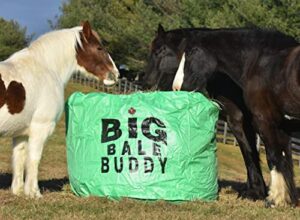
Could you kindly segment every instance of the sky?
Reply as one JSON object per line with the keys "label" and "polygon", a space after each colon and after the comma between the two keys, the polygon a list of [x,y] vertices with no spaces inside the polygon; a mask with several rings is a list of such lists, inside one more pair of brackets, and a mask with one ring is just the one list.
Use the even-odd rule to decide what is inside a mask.
{"label": "sky", "polygon": [[12,19],[16,21],[23,27],[27,27],[27,35],[34,34],[34,38],[36,38],[40,35],[51,30],[49,25],[48,20],[54,20],[55,16],[60,14],[59,8],[65,0],[0,0],[0,16],[7,20],[11,20]]}

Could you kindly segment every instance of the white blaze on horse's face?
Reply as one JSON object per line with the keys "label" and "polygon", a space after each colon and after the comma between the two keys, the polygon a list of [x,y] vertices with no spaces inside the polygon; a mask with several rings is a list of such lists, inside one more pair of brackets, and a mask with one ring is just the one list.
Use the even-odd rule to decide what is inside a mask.
{"label": "white blaze on horse's face", "polygon": [[115,84],[119,76],[119,72],[114,62],[109,54],[105,49],[101,42],[99,35],[95,31],[91,29],[89,23],[84,23],[82,28],[82,32],[80,32],[80,43],[77,47],[76,53],[77,62],[80,70],[84,72],[89,73],[103,80],[105,85],[110,85]]}
{"label": "white blaze on horse's face", "polygon": [[183,53],[179,66],[178,70],[177,71],[173,82],[173,86],[172,87],[174,91],[178,91],[181,90],[182,85],[184,76],[184,71],[185,57],[185,53]]}

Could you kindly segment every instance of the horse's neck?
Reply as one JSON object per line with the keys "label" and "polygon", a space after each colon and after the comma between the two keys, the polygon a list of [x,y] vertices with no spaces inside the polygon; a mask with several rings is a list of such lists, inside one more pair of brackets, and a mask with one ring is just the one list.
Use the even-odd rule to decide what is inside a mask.
{"label": "horse's neck", "polygon": [[[47,67],[53,74],[57,75],[63,84],[66,84],[69,80],[72,74],[76,69],[76,62],[75,55],[70,56],[62,52],[58,54],[53,53],[46,55],[41,60],[41,62],[46,62],[42,65],[48,66]],[[55,61],[55,62],[52,61],[56,60]]]}
{"label": "horse's neck", "polygon": [[215,56],[217,56],[217,72],[221,72],[224,73],[234,80],[236,83],[241,84],[243,71],[243,67],[246,62],[246,60],[240,54],[242,53],[233,51],[230,54],[230,56],[228,53],[224,53],[224,50],[220,50],[215,53]]}

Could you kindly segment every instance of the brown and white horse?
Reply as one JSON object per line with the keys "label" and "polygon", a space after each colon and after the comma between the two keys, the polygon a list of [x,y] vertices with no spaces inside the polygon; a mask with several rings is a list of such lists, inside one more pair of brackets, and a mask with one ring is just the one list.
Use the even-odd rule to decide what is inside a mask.
{"label": "brown and white horse", "polygon": [[[9,136],[13,138],[13,155],[12,159],[13,177],[11,188],[13,193],[17,195],[24,191],[25,195],[31,197],[41,197],[38,185],[38,167],[41,157],[44,144],[47,139],[52,133],[63,111],[64,101],[64,88],[74,71],[80,71],[91,74],[99,78],[104,80],[104,84],[113,84],[117,80],[119,73],[113,61],[108,53],[104,48],[99,37],[96,32],[92,30],[89,22],[84,22],[82,26],[54,31],[46,34],[42,36],[30,44],[30,46],[14,54],[6,60],[0,63],[0,136]],[[24,183],[24,171],[26,171],[25,184]]]}

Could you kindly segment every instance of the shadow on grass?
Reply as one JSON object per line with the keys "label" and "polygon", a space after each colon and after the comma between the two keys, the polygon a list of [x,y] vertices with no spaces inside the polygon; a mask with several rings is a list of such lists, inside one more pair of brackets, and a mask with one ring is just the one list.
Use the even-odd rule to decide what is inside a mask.
{"label": "shadow on grass", "polygon": [[[243,193],[247,190],[247,186],[246,182],[241,182],[229,180],[220,179],[218,180],[219,186],[219,191],[221,191],[223,189],[231,189],[228,193],[235,193],[239,194],[237,195],[238,199],[240,196],[241,198],[243,197]],[[300,187],[296,187],[298,196],[300,199]],[[265,200],[261,198],[257,200]],[[268,192],[268,188],[267,186],[267,190]]]}
{"label": "shadow on grass", "polygon": [[41,190],[41,192],[48,191],[53,192],[57,192],[62,191],[62,190],[64,186],[65,185],[69,183],[69,179],[66,177],[59,179],[55,179],[45,180],[39,181],[39,186]]}
{"label": "shadow on grass", "polygon": [[8,173],[0,173],[0,189],[5,190],[5,189],[9,189],[11,185],[12,177],[12,175]]}
{"label": "shadow on grass", "polygon": [[[257,200],[265,200],[265,196],[258,194],[256,190],[248,190],[247,188],[247,184],[244,182],[235,181],[231,180],[227,180],[221,179],[223,180],[219,180],[219,191],[221,191],[224,189],[225,194],[237,194],[237,198],[248,199],[256,201]],[[300,190],[299,188],[298,191]]]}
{"label": "shadow on grass", "polygon": [[247,189],[247,186],[245,182],[241,182],[229,180],[220,179],[218,180],[219,186],[219,188],[220,190],[224,188],[230,188],[237,192],[237,193],[241,193],[243,191]]}
{"label": "shadow on grass", "polygon": [[[41,192],[47,191],[54,192],[62,191],[62,190],[64,186],[65,185],[69,183],[69,179],[67,177],[63,177],[65,178],[57,179],[43,180],[39,181],[39,185]],[[10,188],[12,180],[12,174],[8,173],[0,173],[0,189],[4,189],[5,190]]]}

